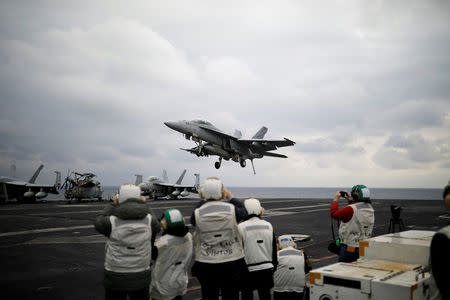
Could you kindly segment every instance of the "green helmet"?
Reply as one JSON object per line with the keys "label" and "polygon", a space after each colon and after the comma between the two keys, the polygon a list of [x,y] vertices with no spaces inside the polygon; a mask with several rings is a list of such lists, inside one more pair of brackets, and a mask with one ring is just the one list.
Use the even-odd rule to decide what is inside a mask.
{"label": "green helmet", "polygon": [[361,201],[370,201],[370,190],[364,185],[356,185],[352,187],[351,194],[352,197],[356,202]]}
{"label": "green helmet", "polygon": [[185,225],[184,218],[180,210],[176,209],[167,209],[169,210],[165,210],[163,214],[167,222],[167,227],[170,228],[181,227]]}

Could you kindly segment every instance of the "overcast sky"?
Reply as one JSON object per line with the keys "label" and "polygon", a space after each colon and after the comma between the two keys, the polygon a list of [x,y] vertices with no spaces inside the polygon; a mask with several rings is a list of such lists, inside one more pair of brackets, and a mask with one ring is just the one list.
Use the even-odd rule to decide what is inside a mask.
{"label": "overcast sky", "polygon": [[[18,177],[28,179],[41,162],[45,167],[38,180],[46,184],[54,181],[54,169],[66,173],[67,169],[96,173],[104,185],[116,185],[134,181],[134,174],[159,175],[166,168],[171,181],[175,181],[184,168],[188,170],[184,183],[194,183],[193,173],[221,177],[226,186],[274,186],[309,187],[366,185],[370,187],[444,187],[450,178],[450,1],[183,1],[147,1],[1,1],[0,7],[0,175],[8,175],[11,162],[16,164]],[[254,161],[257,174],[253,175],[250,162],[245,169],[233,162],[222,162],[222,169],[216,170],[213,165],[217,157],[200,158],[178,149],[196,146],[180,134],[165,127],[163,121],[203,118],[229,134],[239,128],[248,139],[263,125],[269,128],[266,138],[278,139],[286,137],[296,142],[296,146],[278,149],[287,159],[265,158]]]}

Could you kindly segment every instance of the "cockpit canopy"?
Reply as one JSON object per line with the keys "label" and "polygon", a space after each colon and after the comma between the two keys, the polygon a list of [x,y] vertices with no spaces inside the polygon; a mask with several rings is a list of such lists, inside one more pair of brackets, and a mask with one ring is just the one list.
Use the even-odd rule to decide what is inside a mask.
{"label": "cockpit canopy", "polygon": [[150,182],[159,180],[160,179],[156,176],[151,176],[147,178],[147,179],[145,180]]}
{"label": "cockpit canopy", "polygon": [[203,120],[199,119],[195,119],[191,121],[191,122],[201,125],[206,125],[213,126],[210,122]]}

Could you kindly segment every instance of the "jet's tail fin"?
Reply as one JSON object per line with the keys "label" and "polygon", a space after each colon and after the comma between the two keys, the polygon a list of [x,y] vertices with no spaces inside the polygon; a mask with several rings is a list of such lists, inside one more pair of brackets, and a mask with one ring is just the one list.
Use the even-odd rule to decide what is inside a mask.
{"label": "jet's tail fin", "polygon": [[261,127],[257,133],[251,138],[253,139],[263,139],[268,130],[268,128],[264,126],[262,127]]}
{"label": "jet's tail fin", "polygon": [[135,174],[136,178],[135,183],[135,185],[140,185],[138,184],[142,183],[143,179],[143,175],[137,174]]}
{"label": "jet's tail fin", "polygon": [[58,190],[61,186],[61,172],[57,171],[55,171],[56,175],[54,187],[55,186]]}
{"label": "jet's tail fin", "polygon": [[200,174],[197,174],[197,173],[193,175],[196,177],[194,186],[197,191],[199,190],[200,186]]}
{"label": "jet's tail fin", "polygon": [[176,182],[176,184],[180,185],[185,175],[186,171],[186,169],[184,169],[182,173]]}
{"label": "jet's tail fin", "polygon": [[16,166],[15,164],[11,164],[10,169],[10,175],[12,178],[16,178]]}
{"label": "jet's tail fin", "polygon": [[38,169],[37,169],[33,175],[29,180],[28,182],[31,183],[35,183],[35,181],[37,178],[39,174],[43,168],[45,166],[41,165],[40,165]]}
{"label": "jet's tail fin", "polygon": [[168,179],[167,172],[164,168],[163,172],[162,177],[165,182],[168,182]]}

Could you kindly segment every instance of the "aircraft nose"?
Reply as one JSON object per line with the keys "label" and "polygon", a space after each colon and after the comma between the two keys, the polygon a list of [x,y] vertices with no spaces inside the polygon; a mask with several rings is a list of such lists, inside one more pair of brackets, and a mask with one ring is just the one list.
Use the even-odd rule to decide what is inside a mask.
{"label": "aircraft nose", "polygon": [[180,123],[181,122],[164,122],[165,125],[170,128],[177,131],[182,132],[183,132],[182,127]]}

